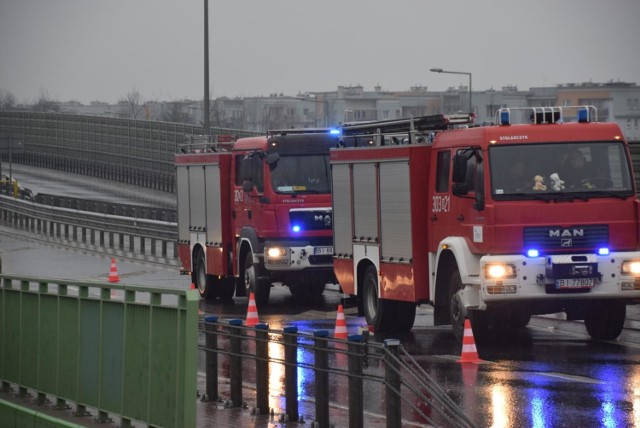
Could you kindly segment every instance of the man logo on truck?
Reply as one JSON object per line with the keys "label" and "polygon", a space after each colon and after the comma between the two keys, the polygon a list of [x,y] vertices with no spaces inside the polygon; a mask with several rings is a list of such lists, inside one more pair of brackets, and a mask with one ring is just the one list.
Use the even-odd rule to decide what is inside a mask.
{"label": "man logo on truck", "polygon": [[549,237],[551,238],[556,237],[560,237],[564,238],[569,237],[583,237],[584,235],[584,230],[582,229],[558,229],[554,230],[549,230]]}

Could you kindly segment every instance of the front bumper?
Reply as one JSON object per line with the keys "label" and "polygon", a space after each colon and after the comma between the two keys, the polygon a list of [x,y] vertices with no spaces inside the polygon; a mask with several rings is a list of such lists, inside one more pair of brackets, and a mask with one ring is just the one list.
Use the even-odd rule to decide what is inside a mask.
{"label": "front bumper", "polygon": [[312,268],[332,268],[333,246],[329,245],[324,246],[316,245],[289,245],[281,243],[271,243],[267,242],[264,247],[264,264],[267,269],[273,271],[299,271]]}
{"label": "front bumper", "polygon": [[[568,254],[560,256],[549,256],[530,258],[520,255],[485,256],[480,259],[480,269],[477,275],[471,275],[466,282],[467,286],[463,294],[463,299],[467,307],[485,308],[488,303],[505,301],[528,300],[621,299],[635,300],[640,298],[640,276],[634,276],[622,271],[623,262],[640,261],[640,252],[618,252],[601,256],[590,254]],[[506,275],[500,278],[491,278],[488,272],[490,267],[497,265],[507,266]]]}

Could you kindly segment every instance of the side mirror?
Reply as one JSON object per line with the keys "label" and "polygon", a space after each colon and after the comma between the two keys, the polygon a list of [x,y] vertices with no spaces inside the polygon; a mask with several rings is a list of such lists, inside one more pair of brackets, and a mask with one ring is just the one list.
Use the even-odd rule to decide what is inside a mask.
{"label": "side mirror", "polygon": [[[467,164],[468,156],[463,153],[457,153],[453,159],[453,170],[452,179],[453,183],[465,183],[467,174]],[[469,193],[468,191],[463,194]]]}
{"label": "side mirror", "polygon": [[464,196],[468,194],[469,192],[468,185],[465,183],[456,183],[454,182],[452,187],[452,191],[453,195],[458,196]]}
{"label": "side mirror", "polygon": [[252,181],[246,180],[243,183],[243,191],[247,193],[251,192],[254,188],[254,184]]}
{"label": "side mirror", "polygon": [[280,157],[279,153],[275,152],[272,152],[267,155],[265,160],[266,164],[270,166],[274,166],[279,161]]}

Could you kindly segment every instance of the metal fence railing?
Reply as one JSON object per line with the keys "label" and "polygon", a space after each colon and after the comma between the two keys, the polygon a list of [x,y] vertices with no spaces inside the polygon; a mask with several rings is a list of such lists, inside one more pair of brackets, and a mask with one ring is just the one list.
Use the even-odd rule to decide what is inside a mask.
{"label": "metal fence railing", "polygon": [[196,427],[196,386],[198,295],[195,290],[177,290],[29,277],[0,274],[0,388],[4,391],[12,391],[19,397],[34,396],[36,403],[52,402],[56,408],[74,407],[74,414],[82,415],[94,409],[97,422],[109,422],[113,416],[120,418],[120,427],[130,426],[137,421],[160,427]]}
{"label": "metal fence railing", "polygon": [[[243,361],[255,368],[255,414],[269,414],[270,386],[284,385],[285,412],[281,421],[302,421],[298,406],[301,383],[313,385],[313,398],[315,402],[315,420],[311,426],[331,427],[330,396],[338,390],[343,390],[341,405],[348,407],[349,427],[364,427],[365,397],[375,397],[375,405],[384,402],[383,412],[389,426],[402,427],[402,409],[406,408],[423,423],[438,426],[470,427],[475,426],[444,389],[406,352],[397,339],[387,339],[383,344],[370,341],[366,330],[360,335],[349,336],[347,340],[331,338],[328,330],[317,330],[312,333],[302,333],[295,327],[287,327],[282,330],[270,330],[266,324],[259,324],[254,327],[245,327],[241,319],[221,320],[214,316],[207,316],[200,324],[200,350],[205,353],[206,381],[205,399],[218,400],[220,367],[227,367],[229,380],[229,400],[223,404],[229,407],[238,407],[244,405],[243,382],[249,381]],[[284,374],[284,382],[270,380],[270,369]],[[301,373],[308,373],[309,378],[300,381]]]}
{"label": "metal fence railing", "polygon": [[159,262],[164,264],[177,265],[177,224],[170,222],[83,211],[61,207],[50,206],[0,195],[0,224],[23,230],[72,246],[91,249],[110,254]]}

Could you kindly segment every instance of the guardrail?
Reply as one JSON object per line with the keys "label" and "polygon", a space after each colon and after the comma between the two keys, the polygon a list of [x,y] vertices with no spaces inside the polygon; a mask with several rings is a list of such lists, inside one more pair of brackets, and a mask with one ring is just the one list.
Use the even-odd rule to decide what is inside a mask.
{"label": "guardrail", "polygon": [[109,422],[112,415],[120,418],[120,427],[130,427],[135,420],[147,423],[151,426],[196,427],[196,384],[198,295],[196,290],[178,290],[30,277],[0,274],[0,391],[16,393],[18,397],[34,396],[36,404],[42,405],[49,401],[62,413],[72,404],[75,416],[89,415],[93,408],[97,422]]}
{"label": "guardrail", "polygon": [[177,227],[176,223],[89,212],[60,207],[48,206],[0,195],[0,222],[8,226],[44,236],[48,239],[82,248],[86,248],[121,256],[143,259],[177,266]]}
{"label": "guardrail", "polygon": [[[368,340],[368,331],[364,330],[362,335],[352,335],[346,340],[331,338],[328,330],[317,330],[310,334],[299,332],[297,327],[287,327],[283,330],[270,330],[267,324],[259,324],[254,327],[245,327],[241,319],[221,320],[214,316],[208,316],[200,323],[199,330],[204,339],[199,348],[205,353],[206,381],[205,400],[219,400],[219,366],[228,367],[230,399],[223,404],[228,407],[239,407],[244,404],[243,389],[243,373],[249,372],[243,364],[255,367],[256,402],[252,414],[269,414],[269,387],[280,385],[280,380],[270,380],[270,369],[284,374],[285,414],[281,415],[280,421],[302,421],[298,406],[300,383],[314,385],[315,419],[311,427],[331,427],[330,392],[336,395],[336,390],[347,391],[341,397],[340,405],[348,407],[350,427],[362,427],[364,422],[364,390],[369,397],[375,396],[377,405],[383,404],[388,427],[402,427],[402,404],[410,409],[413,415],[422,418],[421,422],[439,426],[470,427],[474,425],[440,385],[405,351],[398,340],[388,339],[382,344]],[[338,378],[347,379],[348,386],[336,386]],[[220,355],[228,361],[220,361]]]}

